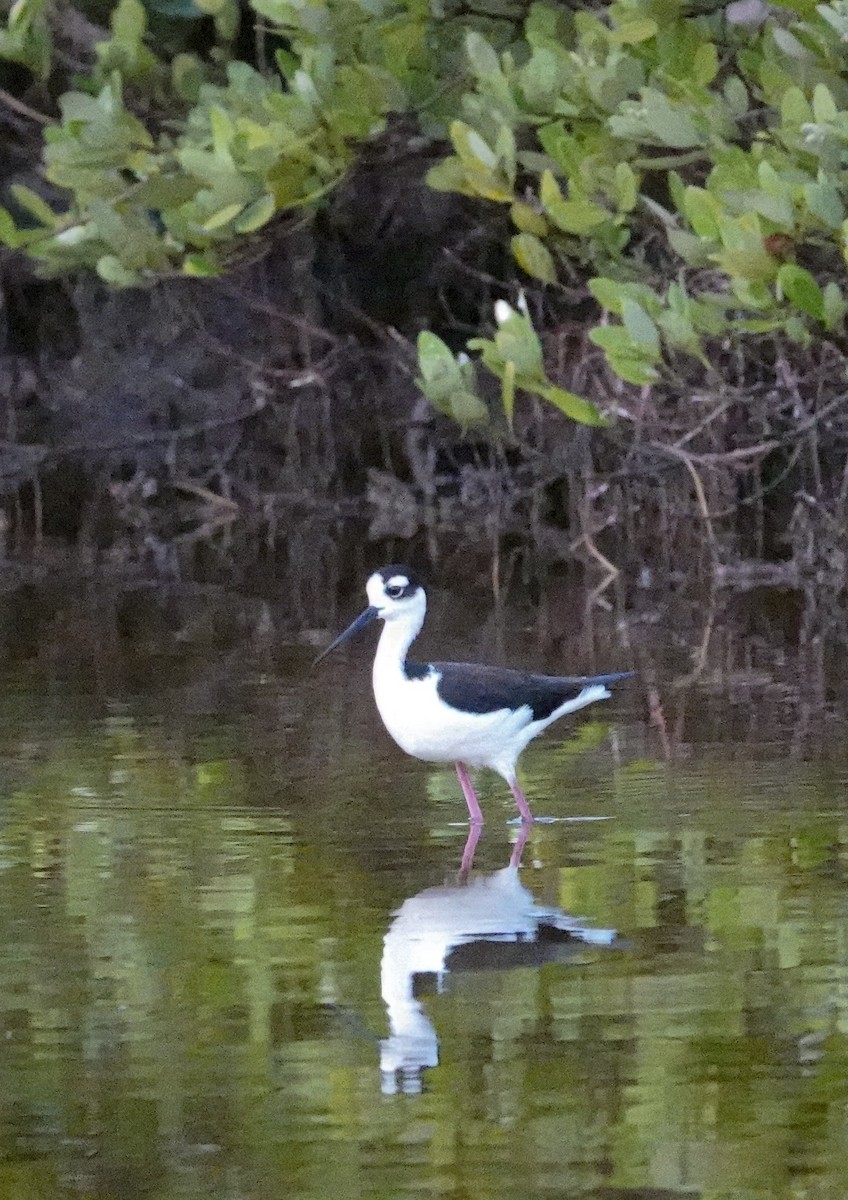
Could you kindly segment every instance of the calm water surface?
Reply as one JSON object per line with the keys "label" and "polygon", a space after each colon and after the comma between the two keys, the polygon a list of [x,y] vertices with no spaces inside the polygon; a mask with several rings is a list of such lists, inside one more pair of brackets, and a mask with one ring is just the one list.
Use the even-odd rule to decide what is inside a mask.
{"label": "calm water surface", "polygon": [[848,829],[843,771],[788,759],[781,744],[690,743],[677,765],[658,763],[639,685],[561,739],[550,734],[525,755],[527,792],[537,812],[558,820],[534,828],[521,848],[508,792],[496,778],[480,782],[487,824],[478,846],[467,845],[464,806],[452,772],[409,761],[391,746],[374,718],[362,657],[308,677],[301,654],[288,672],[245,660],[203,698],[163,674],[156,686],[81,686],[19,668],[0,684],[0,1173],[2,1200],[334,1197],[576,1197],[842,1198],[848,1177]]}

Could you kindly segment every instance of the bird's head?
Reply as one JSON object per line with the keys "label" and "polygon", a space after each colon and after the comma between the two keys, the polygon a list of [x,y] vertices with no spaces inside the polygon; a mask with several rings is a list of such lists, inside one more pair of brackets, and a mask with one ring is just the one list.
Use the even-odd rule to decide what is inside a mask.
{"label": "bird's head", "polygon": [[344,632],[337,637],[315,660],[314,666],[335,649],[340,646],[375,620],[380,619],[388,623],[401,622],[418,630],[423,620],[426,609],[426,595],[419,576],[408,567],[400,565],[390,565],[377,569],[367,580],[366,589],[369,605]]}

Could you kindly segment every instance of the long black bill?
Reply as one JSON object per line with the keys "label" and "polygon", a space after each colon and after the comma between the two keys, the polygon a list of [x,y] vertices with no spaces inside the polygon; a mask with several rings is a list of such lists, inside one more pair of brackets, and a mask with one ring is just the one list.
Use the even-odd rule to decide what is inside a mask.
{"label": "long black bill", "polygon": [[333,651],[358,633],[377,618],[379,610],[375,606],[370,606],[361,613],[345,631],[341,634],[320,654],[316,657],[312,665],[314,667]]}

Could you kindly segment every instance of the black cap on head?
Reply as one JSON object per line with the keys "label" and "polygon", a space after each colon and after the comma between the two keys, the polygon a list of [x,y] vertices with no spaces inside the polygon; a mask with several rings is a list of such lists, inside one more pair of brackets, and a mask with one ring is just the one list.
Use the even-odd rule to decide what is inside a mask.
{"label": "black cap on head", "polygon": [[423,588],[423,582],[417,572],[402,564],[395,564],[378,568],[376,573],[380,575],[385,585],[392,581],[398,584],[405,579],[406,583],[401,585],[404,590],[399,594],[405,597],[413,595],[419,588]]}

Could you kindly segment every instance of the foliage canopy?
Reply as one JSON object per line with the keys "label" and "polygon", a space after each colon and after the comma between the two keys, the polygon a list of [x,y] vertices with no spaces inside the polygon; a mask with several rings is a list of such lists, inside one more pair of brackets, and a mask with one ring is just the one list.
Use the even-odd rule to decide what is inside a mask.
{"label": "foliage canopy", "polygon": [[[111,12],[111,35],[98,43],[86,74],[67,80],[53,53],[51,0],[16,0],[0,33],[0,56],[24,65],[57,95],[60,119],[45,129],[42,166],[50,200],[23,186],[13,188],[16,213],[0,209],[0,239],[34,257],[48,274],[91,267],[110,284],[128,287],[174,274],[218,274],[278,215],[314,207],[355,162],[358,145],[381,131],[390,113],[415,113],[425,134],[449,138],[452,152],[429,171],[428,184],[509,212],[511,254],[520,273],[551,289],[566,287],[595,305],[601,317],[590,334],[619,378],[648,386],[687,360],[709,366],[715,341],[782,334],[802,345],[823,337],[845,354],[848,128],[848,0],[789,0],[772,8],[753,0],[693,16],[678,0],[624,0],[577,12],[536,2],[525,11],[507,0],[490,0],[474,13],[420,0],[250,0],[256,35],[250,64],[236,51],[241,15],[233,0],[120,0]],[[510,421],[516,389],[537,393],[580,422],[602,421],[594,406],[550,382],[528,313],[507,309],[495,336],[468,343],[500,381],[504,411]],[[429,332],[419,342],[420,384],[434,404],[468,425],[487,418],[472,365]],[[205,15],[214,21],[217,41],[205,54],[189,50],[188,27]]]}

